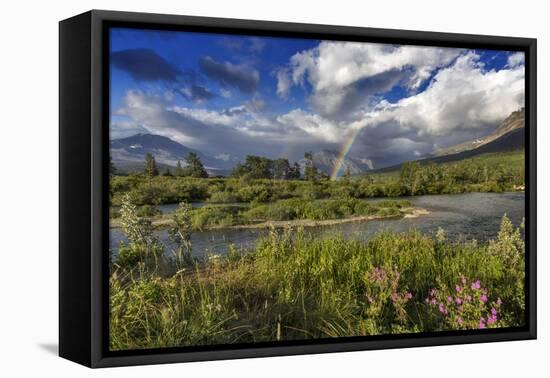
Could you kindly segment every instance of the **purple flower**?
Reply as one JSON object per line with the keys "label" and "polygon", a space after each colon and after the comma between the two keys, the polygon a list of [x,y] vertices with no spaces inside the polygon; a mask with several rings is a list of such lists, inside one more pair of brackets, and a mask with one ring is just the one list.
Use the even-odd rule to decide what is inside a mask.
{"label": "purple flower", "polygon": [[480,300],[482,303],[486,303],[488,299],[487,295],[484,294],[480,296]]}
{"label": "purple flower", "polygon": [[430,302],[433,306],[434,305],[436,304],[436,299],[434,298],[432,298]]}
{"label": "purple flower", "polygon": [[497,298],[496,304],[500,306],[503,302],[502,301],[500,298]]}
{"label": "purple flower", "polygon": [[456,297],[455,302],[459,305],[461,305],[463,301],[462,300],[460,297]]}
{"label": "purple flower", "polygon": [[410,292],[408,292],[405,294],[405,298],[408,300],[412,299],[413,296],[412,295]]}
{"label": "purple flower", "polygon": [[460,293],[462,289],[459,285],[455,285],[455,288],[456,292]]}
{"label": "purple flower", "polygon": [[435,289],[431,289],[430,294],[430,296],[433,296],[431,297],[435,296],[436,292]]}
{"label": "purple flower", "polygon": [[492,309],[491,307],[491,314],[494,316],[498,315],[497,314],[497,310],[493,307]]}
{"label": "purple flower", "polygon": [[442,303],[440,303],[439,306],[439,310],[441,313],[446,315],[447,313],[447,309],[446,309],[444,304]]}
{"label": "purple flower", "polygon": [[494,315],[492,315],[488,317],[487,324],[492,325],[490,324],[494,324],[497,320],[497,317]]}
{"label": "purple flower", "polygon": [[447,299],[447,300],[449,303],[453,301],[453,300],[452,296],[448,296]]}
{"label": "purple flower", "polygon": [[471,295],[467,295],[466,298],[466,299],[469,303],[472,299]]}
{"label": "purple flower", "polygon": [[479,325],[479,329],[482,329],[486,328],[485,320],[482,316],[482,318],[480,318]]}
{"label": "purple flower", "polygon": [[465,277],[463,276],[461,276],[461,281],[463,285],[466,285],[467,281]]}
{"label": "purple flower", "polygon": [[457,319],[457,323],[460,325],[464,324],[463,323],[463,321],[462,317],[459,316]]}
{"label": "purple flower", "polygon": [[471,288],[475,290],[477,290],[481,288],[481,285],[479,280],[477,280],[471,284]]}

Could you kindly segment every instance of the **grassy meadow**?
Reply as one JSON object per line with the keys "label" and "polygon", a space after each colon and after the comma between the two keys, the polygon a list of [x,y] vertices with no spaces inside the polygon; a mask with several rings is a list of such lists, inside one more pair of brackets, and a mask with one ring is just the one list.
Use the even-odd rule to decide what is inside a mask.
{"label": "grassy meadow", "polygon": [[315,238],[302,228],[274,229],[251,250],[232,249],[227,256],[213,256],[203,261],[193,259],[185,219],[188,215],[184,205],[174,215],[178,220],[171,232],[178,245],[169,264],[177,269],[168,273],[163,268],[162,246],[135,212],[135,207],[129,206],[124,215],[129,242],[121,245],[118,259],[112,265],[110,284],[110,346],[113,350],[289,340],[519,326],[524,322],[524,245],[521,228],[515,229],[505,216],[498,237],[485,245],[479,245],[476,241],[456,243],[446,241],[444,230],[439,230],[435,239],[413,231],[406,233],[381,233],[365,242],[347,240],[340,235],[326,235],[322,238]]}
{"label": "grassy meadow", "polygon": [[[521,190],[524,183],[524,152],[518,151],[483,155],[453,163],[421,165],[417,163],[405,163],[398,171],[373,173],[351,177],[347,175],[335,181],[313,176],[308,179],[277,179],[259,178],[246,173],[226,178],[189,177],[170,174],[160,175],[132,174],[111,176],[111,221],[127,238],[111,256],[110,285],[110,348],[114,350],[278,341],[520,326],[524,323],[524,247],[523,226],[517,228],[503,215],[499,235],[485,244],[473,240],[450,241],[442,228],[433,237],[414,230],[402,233],[380,232],[366,241],[350,240],[337,232],[314,236],[305,228],[291,221],[324,221],[362,217],[399,217],[413,212],[411,202],[397,197],[474,192],[499,192]],[[244,250],[231,245],[226,256],[213,255],[199,260],[195,256],[190,236],[207,229],[255,225],[271,221],[288,221],[282,228],[271,227],[267,235],[258,239],[253,247]],[[167,229],[171,244],[167,246],[158,239],[155,229],[160,224]],[[180,204],[172,214],[162,214],[157,205]],[[204,202],[206,206],[192,207],[192,202]]]}

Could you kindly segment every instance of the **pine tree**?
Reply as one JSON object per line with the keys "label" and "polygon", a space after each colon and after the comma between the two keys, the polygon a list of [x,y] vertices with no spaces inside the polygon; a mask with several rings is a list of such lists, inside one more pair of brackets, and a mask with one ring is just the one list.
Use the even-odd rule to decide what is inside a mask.
{"label": "pine tree", "polygon": [[301,171],[300,166],[298,162],[295,162],[293,166],[291,167],[288,175],[288,179],[293,180],[299,180],[301,176]]}
{"label": "pine tree", "polygon": [[176,167],[174,171],[174,175],[179,177],[180,176],[184,176],[184,172],[185,173],[180,160],[178,160]]}
{"label": "pine tree", "polygon": [[158,175],[158,170],[156,164],[155,158],[154,157],[151,153],[147,153],[145,159],[145,172],[144,170],[145,175],[149,178],[151,178]]}
{"label": "pine tree", "polygon": [[313,156],[312,152],[306,152],[304,155],[305,161],[306,159],[306,164],[304,172],[304,176],[306,180],[311,181],[316,181],[318,177],[318,173],[317,169],[314,165],[313,160]]}
{"label": "pine tree", "polygon": [[193,152],[189,152],[189,153],[186,159],[187,165],[185,169],[185,176],[200,178],[207,178],[208,174],[201,161],[197,154]]}

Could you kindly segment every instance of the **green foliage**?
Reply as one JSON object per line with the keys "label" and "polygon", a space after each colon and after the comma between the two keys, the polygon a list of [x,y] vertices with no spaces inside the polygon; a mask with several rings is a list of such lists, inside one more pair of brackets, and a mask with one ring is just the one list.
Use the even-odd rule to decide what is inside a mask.
{"label": "green foliage", "polygon": [[157,266],[158,258],[162,253],[163,247],[154,235],[151,223],[147,218],[140,217],[136,208],[129,195],[125,195],[120,210],[120,223],[123,231],[128,239],[128,243],[121,243],[118,250],[117,265],[120,267],[131,267],[140,264],[149,264],[153,263]]}
{"label": "green foliage", "polygon": [[177,163],[176,167],[174,170],[174,175],[180,177],[185,175],[185,172],[183,168],[180,160],[178,160]]}
{"label": "green foliage", "polygon": [[406,200],[398,201],[390,200],[373,202],[371,201],[352,199],[340,200],[316,200],[288,199],[278,201],[274,203],[263,205],[253,207],[242,214],[244,218],[252,222],[272,220],[279,221],[300,219],[319,220],[323,220],[340,219],[355,216],[366,216],[375,215],[388,216],[400,214],[400,209],[410,207],[410,203]]}
{"label": "green foliage", "polygon": [[151,153],[147,153],[145,159],[145,168],[144,173],[147,178],[153,178],[153,177],[158,175],[158,170],[156,164],[155,158],[154,157]]}
{"label": "green foliage", "polygon": [[498,238],[486,245],[471,242],[449,243],[440,231],[437,241],[418,232],[397,233],[380,233],[365,241],[348,240],[338,235],[313,236],[302,229],[271,230],[252,251],[237,251],[234,247],[228,257],[210,258],[172,275],[160,276],[157,269],[134,269],[130,266],[120,266],[113,270],[110,282],[110,345],[113,350],[285,340],[294,340],[463,329],[522,326],[524,317],[524,298],[511,288],[523,289],[524,248],[520,229],[514,229],[504,217]]}
{"label": "green foliage", "polygon": [[150,205],[144,205],[136,208],[136,212],[139,217],[152,217],[157,216],[162,214],[162,213],[157,207]]}
{"label": "green foliage", "polygon": [[207,200],[208,202],[213,203],[231,203],[240,202],[240,197],[239,197],[235,194],[231,192],[225,191],[214,191]]}
{"label": "green foliage", "polygon": [[500,192],[513,190],[524,185],[524,150],[506,153],[493,153],[481,155],[472,158],[450,163],[421,165],[417,162],[407,162],[401,165],[400,170],[395,172],[371,174],[364,177],[369,181],[362,183],[363,196],[369,197],[374,195],[381,196],[395,196],[433,194],[447,194],[469,192]]}
{"label": "green foliage", "polygon": [[[154,205],[170,203],[191,202],[231,203],[236,202],[263,203],[275,202],[281,199],[302,198],[307,200],[322,199],[360,199],[382,197],[395,197],[413,195],[461,193],[466,192],[498,192],[516,190],[524,185],[524,153],[520,152],[488,154],[457,162],[436,165],[432,164],[423,166],[413,162],[404,164],[401,171],[369,174],[361,177],[346,177],[337,181],[320,180],[321,176],[318,172],[307,181],[294,179],[299,176],[299,167],[295,165],[287,172],[288,165],[281,159],[276,160],[278,167],[275,176],[285,176],[285,179],[274,179],[273,164],[252,156],[247,163],[236,168],[239,173],[233,173],[239,178],[204,178],[182,177],[179,168],[174,168],[174,176],[161,176],[149,177],[142,175],[112,176],[110,183],[111,202],[113,206],[119,206],[123,195],[130,192],[136,205]],[[265,167],[272,167],[267,171],[263,172]]]}
{"label": "green foliage", "polygon": [[175,245],[175,250],[172,251],[177,263],[178,267],[191,265],[195,262],[192,256],[192,245],[191,241],[192,231],[192,209],[190,205],[182,201],[174,212],[172,217],[173,221],[173,224],[168,231],[170,239]]}
{"label": "green foliage", "polygon": [[186,159],[187,165],[183,170],[183,175],[185,176],[197,178],[207,178],[208,174],[201,161],[197,154],[193,152],[189,152]]}
{"label": "green foliage", "polygon": [[194,210],[192,214],[192,225],[194,229],[201,230],[210,227],[216,227],[231,226],[240,223],[239,211],[241,208],[237,206],[215,205],[208,205]]}
{"label": "green foliage", "polygon": [[306,162],[304,170],[304,178],[308,181],[317,181],[319,178],[319,172],[317,168],[315,166],[313,160],[313,155],[311,152],[307,152],[304,154],[304,158]]}
{"label": "green foliage", "polygon": [[232,174],[234,177],[238,177],[246,175],[254,179],[266,179],[273,178],[274,174],[273,172],[274,162],[273,160],[263,157],[251,155],[247,155],[243,164],[239,164]]}

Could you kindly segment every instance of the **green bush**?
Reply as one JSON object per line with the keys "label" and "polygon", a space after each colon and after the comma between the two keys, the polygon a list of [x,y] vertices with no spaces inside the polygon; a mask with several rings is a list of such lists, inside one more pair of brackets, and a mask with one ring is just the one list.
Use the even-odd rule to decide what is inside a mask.
{"label": "green bush", "polygon": [[219,191],[217,192],[213,192],[207,200],[207,202],[214,203],[232,203],[239,202],[239,198],[234,194],[230,192],[224,191]]}
{"label": "green bush", "polygon": [[137,208],[137,215],[141,217],[152,217],[157,216],[162,214],[162,213],[157,207],[150,205],[143,205]]}
{"label": "green bush", "polygon": [[239,212],[240,208],[236,206],[208,205],[201,208],[194,209],[192,213],[192,222],[193,228],[201,230],[208,227],[219,226],[231,226],[238,223],[240,219]]}

